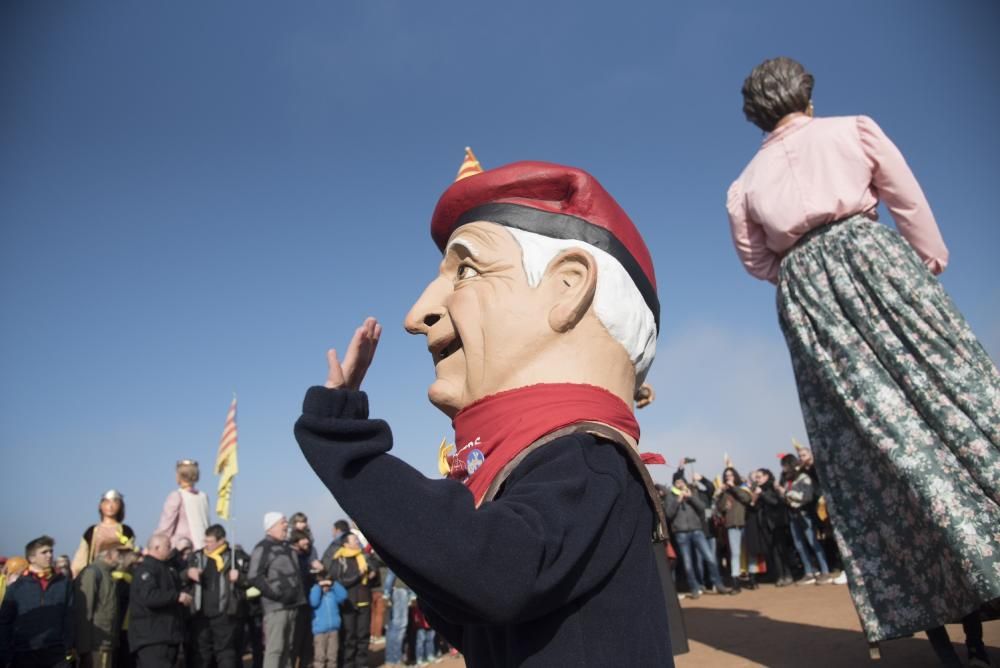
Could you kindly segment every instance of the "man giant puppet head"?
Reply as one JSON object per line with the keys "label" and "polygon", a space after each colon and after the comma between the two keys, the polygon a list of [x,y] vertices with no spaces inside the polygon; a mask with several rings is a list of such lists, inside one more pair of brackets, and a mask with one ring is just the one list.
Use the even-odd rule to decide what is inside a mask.
{"label": "man giant puppet head", "polygon": [[426,334],[437,376],[428,393],[433,404],[450,416],[477,400],[507,390],[544,383],[577,383],[603,388],[630,404],[654,357],[660,312],[651,257],[637,230],[623,210],[592,176],[579,169],[541,162],[519,162],[460,179],[443,194],[432,217],[432,238],[444,254],[438,273],[406,317],[407,331]]}

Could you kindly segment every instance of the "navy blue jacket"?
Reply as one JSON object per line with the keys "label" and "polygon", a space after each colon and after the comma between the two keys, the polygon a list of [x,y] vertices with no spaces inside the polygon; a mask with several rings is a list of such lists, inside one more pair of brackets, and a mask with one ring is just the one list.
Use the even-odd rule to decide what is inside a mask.
{"label": "navy blue jacket", "polygon": [[148,556],[135,568],[131,585],[128,634],[129,646],[132,652],[147,646],[157,644],[181,644],[184,633],[184,607],[177,601],[181,590],[180,578],[170,564]]}
{"label": "navy blue jacket", "polygon": [[384,561],[415,590],[434,627],[462,652],[469,666],[673,666],[666,608],[650,540],[654,517],[642,483],[618,448],[583,432],[561,437],[529,454],[508,478],[496,499],[476,509],[470,491],[456,480],[432,480],[390,454],[392,435],[385,421],[368,419],[368,397],[361,392],[313,387],[308,392],[294,433],[307,460],[344,509],[358,524]]}
{"label": "navy blue jacket", "polygon": [[71,581],[57,573],[44,591],[36,578],[30,575],[24,575],[8,587],[0,611],[0,665],[5,665],[13,658],[14,654],[42,649],[57,648],[70,649],[72,645],[72,630],[73,590]]}

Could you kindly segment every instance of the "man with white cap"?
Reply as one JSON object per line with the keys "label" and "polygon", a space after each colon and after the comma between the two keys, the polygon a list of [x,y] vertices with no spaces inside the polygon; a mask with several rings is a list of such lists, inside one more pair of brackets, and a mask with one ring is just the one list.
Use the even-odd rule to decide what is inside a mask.
{"label": "man with white cap", "polygon": [[[434,627],[464,654],[468,666],[672,666],[673,662],[668,608],[677,606],[664,559],[665,519],[646,466],[656,459],[639,453],[633,403],[654,355],[660,311],[652,260],[641,236],[625,212],[590,174],[575,168],[540,162],[520,162],[468,176],[452,185],[441,198],[431,222],[431,235],[443,256],[437,273],[404,320],[408,332],[425,335],[437,377],[428,391],[429,400],[453,420],[456,446],[442,453],[441,469],[447,480],[431,480],[390,454],[392,435],[385,421],[369,418],[368,397],[360,388],[382,329],[372,317],[356,331],[343,362],[330,350],[327,386],[310,388],[294,432],[306,459],[391,568],[413,588]],[[683,650],[684,636],[675,635],[673,651]]]}
{"label": "man with white cap", "polygon": [[306,602],[301,579],[299,560],[285,539],[288,527],[288,519],[281,512],[269,512],[264,515],[263,526],[266,535],[255,547],[251,556],[247,582],[261,591],[261,603],[264,613],[265,643],[264,668],[290,668],[292,661],[291,651],[297,615]]}

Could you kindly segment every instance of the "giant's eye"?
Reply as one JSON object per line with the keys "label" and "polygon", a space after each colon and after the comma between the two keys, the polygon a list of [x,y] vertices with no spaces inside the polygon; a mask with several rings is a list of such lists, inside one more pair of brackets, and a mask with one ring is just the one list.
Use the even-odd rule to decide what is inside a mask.
{"label": "giant's eye", "polygon": [[457,279],[462,280],[474,277],[479,275],[478,271],[470,265],[462,263],[458,266],[457,273]]}

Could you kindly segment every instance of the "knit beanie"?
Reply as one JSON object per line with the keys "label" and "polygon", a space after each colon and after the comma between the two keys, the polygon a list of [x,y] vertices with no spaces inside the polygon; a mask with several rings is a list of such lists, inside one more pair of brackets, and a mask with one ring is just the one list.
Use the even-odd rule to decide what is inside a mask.
{"label": "knit beanie", "polygon": [[279,512],[272,512],[265,513],[263,520],[263,527],[266,532],[268,530],[284,518],[283,514]]}

